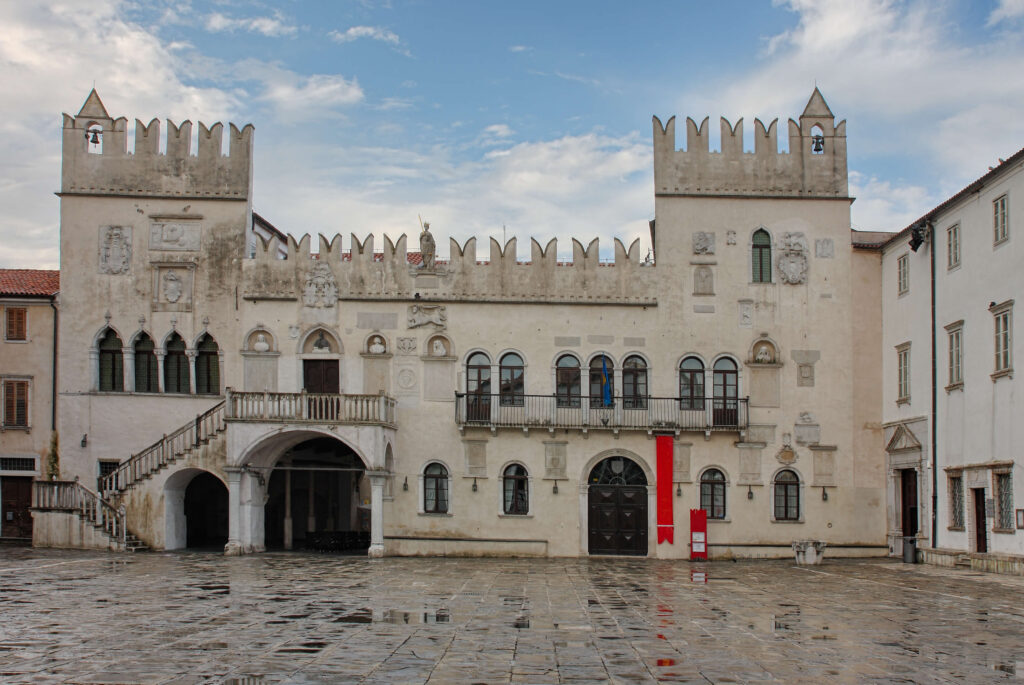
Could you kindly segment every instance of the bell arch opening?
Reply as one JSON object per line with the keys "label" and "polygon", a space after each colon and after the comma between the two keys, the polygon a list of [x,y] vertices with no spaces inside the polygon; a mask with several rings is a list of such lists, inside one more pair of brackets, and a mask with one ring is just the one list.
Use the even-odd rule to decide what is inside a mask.
{"label": "bell arch opening", "polygon": [[370,485],[366,465],[353,449],[339,440],[329,437],[313,437],[286,449],[274,463],[267,479],[267,497],[264,509],[264,536],[266,549],[365,553],[370,545]]}

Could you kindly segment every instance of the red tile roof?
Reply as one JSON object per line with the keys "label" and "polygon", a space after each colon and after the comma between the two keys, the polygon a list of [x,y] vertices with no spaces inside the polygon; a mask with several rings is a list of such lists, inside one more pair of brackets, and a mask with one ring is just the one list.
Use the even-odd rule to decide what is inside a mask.
{"label": "red tile roof", "polygon": [[59,290],[59,271],[53,270],[7,269],[0,269],[0,296],[54,296]]}

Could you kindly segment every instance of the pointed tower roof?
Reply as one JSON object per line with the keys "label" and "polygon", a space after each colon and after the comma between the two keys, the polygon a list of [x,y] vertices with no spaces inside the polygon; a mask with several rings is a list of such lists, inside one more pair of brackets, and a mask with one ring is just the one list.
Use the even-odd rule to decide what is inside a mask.
{"label": "pointed tower roof", "polygon": [[93,88],[90,93],[77,116],[79,118],[98,118],[111,119],[95,88]]}
{"label": "pointed tower roof", "polygon": [[828,106],[819,90],[816,86],[801,116],[802,117],[826,117],[834,119],[834,115]]}

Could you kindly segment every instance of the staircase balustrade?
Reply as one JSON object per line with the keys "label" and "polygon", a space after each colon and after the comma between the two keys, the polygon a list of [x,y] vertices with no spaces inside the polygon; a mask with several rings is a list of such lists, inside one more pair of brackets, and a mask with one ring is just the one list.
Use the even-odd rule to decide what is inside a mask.
{"label": "staircase balustrade", "polygon": [[385,395],[353,394],[288,393],[274,392],[242,392],[228,390],[226,420],[235,421],[317,423],[360,424],[371,424],[395,427],[395,400]]}
{"label": "staircase balustrade", "polygon": [[124,511],[115,508],[98,494],[85,486],[77,480],[71,481],[33,481],[33,508],[38,510],[74,512],[81,518],[101,529],[124,549],[127,545],[126,515]]}

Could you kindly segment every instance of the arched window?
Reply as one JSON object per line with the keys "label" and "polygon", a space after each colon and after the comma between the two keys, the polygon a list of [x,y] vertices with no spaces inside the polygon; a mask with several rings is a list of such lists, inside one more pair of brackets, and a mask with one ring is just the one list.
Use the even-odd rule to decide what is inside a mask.
{"label": "arched window", "polygon": [[754,234],[752,238],[752,282],[757,283],[772,283],[771,257],[771,238],[767,231],[763,229],[758,229]]}
{"label": "arched window", "polygon": [[700,508],[706,511],[708,519],[725,519],[726,513],[725,476],[719,469],[709,469],[702,474],[700,484]]}
{"label": "arched window", "polygon": [[560,357],[556,363],[556,394],[558,407],[579,407],[581,395],[581,373],[579,360],[573,355],[567,354]]}
{"label": "arched window", "polygon": [[142,392],[155,393],[159,391],[158,376],[158,363],[154,352],[155,346],[150,336],[145,333],[141,333],[136,340],[134,347],[134,356],[135,392]]}
{"label": "arched window", "polygon": [[528,515],[529,507],[528,474],[525,468],[520,465],[512,464],[505,469],[503,475],[503,510],[505,515]]}
{"label": "arched window", "polygon": [[524,362],[520,355],[513,353],[507,353],[500,359],[500,405],[505,406],[524,406]]}
{"label": "arched window", "polygon": [[206,333],[197,345],[196,366],[196,394],[220,394],[220,384],[218,346],[213,337]]}
{"label": "arched window", "polygon": [[166,393],[190,393],[190,383],[189,364],[185,353],[186,345],[180,335],[175,333],[167,340],[164,367],[164,388]]}
{"label": "arched window", "polygon": [[99,345],[99,390],[103,392],[123,392],[124,388],[123,369],[123,360],[122,341],[114,331],[108,328]]}
{"label": "arched window", "polygon": [[778,473],[775,479],[774,490],[774,516],[776,520],[799,520],[799,510],[800,506],[799,497],[799,477],[792,471],[787,469]]}
{"label": "arched window", "polygon": [[447,513],[449,508],[448,485],[448,472],[445,466],[436,462],[428,465],[424,472],[424,513]]}
{"label": "arched window", "polygon": [[722,358],[715,362],[713,369],[713,412],[714,426],[733,426],[738,425],[738,373],[736,363],[728,358]]}
{"label": "arched window", "polygon": [[478,352],[471,355],[467,362],[466,368],[467,416],[468,421],[486,422],[490,420],[490,411],[491,393],[490,378],[491,368],[489,356],[482,352]]}
{"label": "arched window", "polygon": [[680,364],[679,378],[680,388],[680,409],[687,410],[704,410],[704,369],[702,361],[695,357],[687,357]]}
{"label": "arched window", "polygon": [[647,405],[648,392],[647,373],[647,366],[645,360],[637,355],[628,357],[624,362],[622,374],[623,392],[623,405],[625,409],[645,409]]}
{"label": "arched window", "polygon": [[591,407],[608,407],[613,406],[614,398],[614,361],[604,355],[600,355],[591,361],[589,375],[589,392]]}

